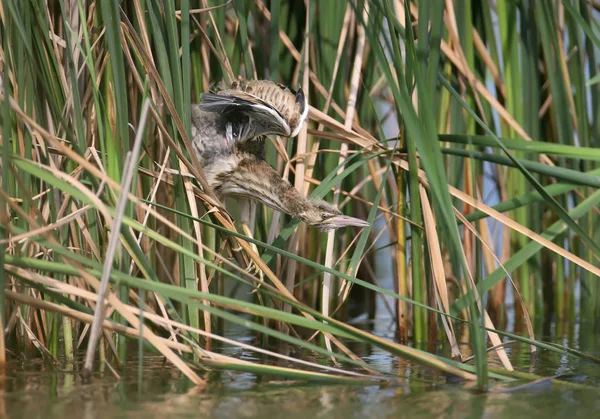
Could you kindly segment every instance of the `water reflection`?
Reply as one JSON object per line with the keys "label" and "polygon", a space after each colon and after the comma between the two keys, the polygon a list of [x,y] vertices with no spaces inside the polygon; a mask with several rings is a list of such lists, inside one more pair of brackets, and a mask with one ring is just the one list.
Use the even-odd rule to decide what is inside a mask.
{"label": "water reflection", "polygon": [[[512,345],[507,348],[511,360],[517,369],[541,375],[576,374],[569,380],[585,384],[580,388],[570,388],[546,382],[513,390],[515,384],[492,382],[489,394],[477,393],[472,384],[454,383],[442,374],[390,356],[386,352],[363,345],[348,343],[352,350],[377,369],[396,374],[401,378],[398,382],[385,386],[317,385],[294,381],[285,381],[275,377],[260,377],[247,373],[213,372],[205,375],[211,385],[205,390],[196,389],[175,369],[158,357],[143,358],[144,379],[141,385],[137,382],[138,363],[133,357],[123,372],[123,380],[117,380],[108,369],[96,374],[92,383],[84,384],[78,374],[79,366],[53,366],[38,360],[10,361],[0,396],[0,417],[81,417],[85,418],[108,417],[207,416],[221,418],[283,417],[287,419],[299,417],[336,418],[430,417],[437,418],[540,416],[562,417],[576,412],[580,415],[596,413],[600,407],[599,393],[594,387],[600,383],[599,367],[588,360],[542,351],[532,356],[527,345]],[[594,332],[583,327],[580,340],[557,341],[598,356],[600,339]],[[246,350],[222,346],[221,351],[247,360],[265,362],[269,360]],[[293,352],[293,355],[313,361],[324,362],[310,354]],[[242,335],[249,332],[239,330],[238,338],[249,341],[252,337]],[[389,339],[386,329],[377,332]]]}

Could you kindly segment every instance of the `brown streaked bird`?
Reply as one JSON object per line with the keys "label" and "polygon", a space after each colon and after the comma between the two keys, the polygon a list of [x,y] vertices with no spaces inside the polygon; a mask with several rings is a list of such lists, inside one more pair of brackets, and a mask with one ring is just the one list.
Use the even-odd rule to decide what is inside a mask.
{"label": "brown streaked bird", "polygon": [[[264,138],[252,142],[239,144],[224,165],[217,161],[217,172],[210,183],[218,197],[232,196],[256,200],[278,211],[283,212],[299,219],[304,222],[321,230],[329,230],[347,226],[365,227],[370,224],[360,219],[343,215],[341,211],[334,206],[322,200],[307,198],[303,196],[287,181],[282,178],[263,158]],[[214,173],[215,169],[213,164],[208,170]]]}
{"label": "brown streaked bird", "polygon": [[347,226],[366,227],[368,223],[360,219],[343,215],[339,209],[321,200],[305,198],[288,182],[281,177],[264,159],[264,149],[266,134],[292,136],[298,133],[306,117],[308,105],[300,88],[297,92],[269,81],[249,81],[245,82],[234,82],[230,88],[217,90],[210,94],[202,94],[203,102],[192,107],[192,145],[206,176],[207,182],[220,198],[233,197],[249,199],[260,202],[278,211],[286,213],[322,230],[329,230]]}

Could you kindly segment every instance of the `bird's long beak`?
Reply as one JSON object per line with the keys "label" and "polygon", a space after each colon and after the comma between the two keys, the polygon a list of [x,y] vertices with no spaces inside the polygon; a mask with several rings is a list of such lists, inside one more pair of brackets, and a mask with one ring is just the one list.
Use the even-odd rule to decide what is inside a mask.
{"label": "bird's long beak", "polygon": [[328,220],[328,224],[332,227],[329,228],[339,228],[349,226],[362,227],[366,227],[370,225],[369,223],[361,219],[344,215],[338,215]]}

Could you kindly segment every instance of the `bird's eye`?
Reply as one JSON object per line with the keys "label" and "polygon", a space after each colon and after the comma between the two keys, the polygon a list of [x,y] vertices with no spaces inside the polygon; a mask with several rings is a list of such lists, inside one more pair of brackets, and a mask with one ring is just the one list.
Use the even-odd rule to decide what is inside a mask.
{"label": "bird's eye", "polygon": [[321,215],[322,221],[324,221],[329,219],[333,216],[329,214],[325,214],[325,213]]}

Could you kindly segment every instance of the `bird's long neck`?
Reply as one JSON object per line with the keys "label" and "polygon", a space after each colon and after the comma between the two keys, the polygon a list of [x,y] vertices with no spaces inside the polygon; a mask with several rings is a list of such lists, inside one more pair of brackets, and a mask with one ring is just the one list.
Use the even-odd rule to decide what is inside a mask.
{"label": "bird's long neck", "polygon": [[303,213],[311,206],[311,201],[303,196],[288,182],[281,177],[267,162],[250,155],[240,160],[236,168],[232,172],[224,173],[218,181],[218,185],[215,189],[216,194],[242,196],[260,201],[274,209],[304,220]]}

